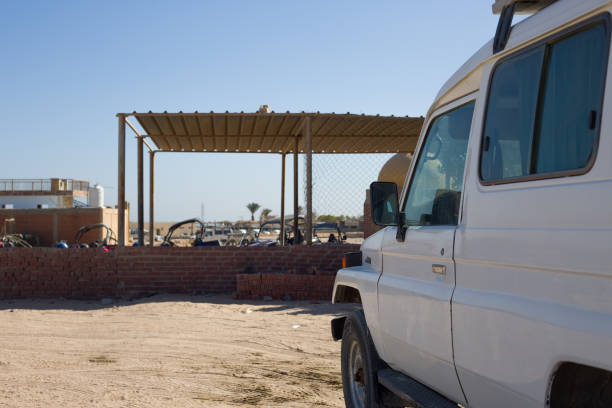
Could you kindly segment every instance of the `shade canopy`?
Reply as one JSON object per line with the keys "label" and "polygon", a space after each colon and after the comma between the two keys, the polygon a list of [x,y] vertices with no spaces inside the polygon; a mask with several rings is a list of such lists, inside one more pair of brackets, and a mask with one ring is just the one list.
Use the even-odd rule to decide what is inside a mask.
{"label": "shade canopy", "polygon": [[381,153],[414,152],[423,121],[423,117],[409,117],[324,113],[198,113],[135,113],[121,115],[134,116],[159,151],[266,153],[294,153],[297,136],[298,152],[305,152],[305,140],[300,135],[307,117],[311,119],[312,153]]}

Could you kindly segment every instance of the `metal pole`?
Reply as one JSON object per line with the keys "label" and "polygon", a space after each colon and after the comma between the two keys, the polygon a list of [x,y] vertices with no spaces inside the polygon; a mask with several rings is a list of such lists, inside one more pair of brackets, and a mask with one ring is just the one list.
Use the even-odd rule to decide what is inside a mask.
{"label": "metal pole", "polygon": [[137,168],[138,186],[138,231],[138,246],[144,246],[144,185],[143,187],[144,180],[143,159],[144,151],[144,145],[142,137],[138,137],[137,146],[138,151],[137,152],[138,164],[137,162],[138,170]]}
{"label": "metal pole", "polygon": [[281,158],[282,156],[282,163],[281,186],[281,203],[280,216],[281,220],[280,237],[279,236],[281,246],[285,246],[285,180],[286,158],[286,154],[282,152]]}
{"label": "metal pole", "polygon": [[298,206],[298,156],[299,142],[299,138],[296,134],[295,141],[294,158],[293,162],[294,168],[294,229],[294,245],[298,244],[299,230],[299,226],[298,219],[299,221]]}
{"label": "metal pole", "polygon": [[304,237],[307,245],[312,245],[312,234],[313,230],[312,215],[312,141],[311,118],[307,116],[304,128],[306,161],[306,208],[305,231]]}
{"label": "metal pole", "polygon": [[118,229],[117,234],[119,246],[125,246],[125,129],[126,131],[125,122],[125,115],[120,114],[118,117],[118,206],[117,204],[118,212]]}
{"label": "metal pole", "polygon": [[155,152],[150,150],[149,154],[150,158],[149,179],[150,177],[149,184],[149,234],[150,246],[153,247],[154,245],[154,239],[155,235],[154,230],[154,188],[155,184],[154,169],[154,164]]}

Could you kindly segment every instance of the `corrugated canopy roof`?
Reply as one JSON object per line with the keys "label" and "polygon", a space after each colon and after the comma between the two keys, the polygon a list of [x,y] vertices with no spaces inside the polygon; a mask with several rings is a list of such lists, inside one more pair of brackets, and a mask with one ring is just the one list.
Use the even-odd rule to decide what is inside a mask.
{"label": "corrugated canopy roof", "polygon": [[[361,153],[414,152],[423,121],[423,117],[405,117],[361,115],[354,114],[292,113],[149,113],[125,114],[136,118],[147,135],[160,151],[186,151],[263,153],[292,153],[295,147],[295,138],[302,131],[306,117],[311,117],[312,141],[313,153]],[[304,138],[300,136],[298,148],[300,152],[304,151]]]}

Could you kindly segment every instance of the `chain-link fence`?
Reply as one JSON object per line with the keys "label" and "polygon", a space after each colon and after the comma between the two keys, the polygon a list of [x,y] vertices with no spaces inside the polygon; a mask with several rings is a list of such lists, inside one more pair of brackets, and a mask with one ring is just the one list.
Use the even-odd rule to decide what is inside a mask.
{"label": "chain-link fence", "polygon": [[[315,222],[328,221],[337,222],[346,233],[349,241],[358,242],[363,238],[364,224],[364,202],[366,198],[366,192],[371,182],[376,181],[382,168],[394,154],[313,154],[312,166],[313,216]],[[303,191],[305,197],[305,182]],[[305,175],[305,161],[303,170]]]}
{"label": "chain-link fence", "polygon": [[[263,222],[281,218],[281,155],[226,155],[218,154],[190,155],[184,154],[178,161],[164,155],[156,164],[156,219],[155,234],[163,235],[174,222],[195,217],[201,218],[207,223],[230,225],[236,230],[256,231]],[[314,222],[335,222],[347,236],[349,242],[359,243],[350,238],[364,238],[364,206],[366,199],[366,192],[371,182],[378,180],[381,171],[393,157],[394,153],[346,154],[335,153],[331,154],[312,154],[312,185]],[[293,154],[288,154],[286,158],[285,175],[285,216],[290,218],[294,214],[293,187]],[[306,156],[300,153],[298,167],[298,213],[302,216],[306,216]],[[275,239],[280,230],[280,222],[261,231],[263,239]],[[325,232],[316,231],[322,242],[328,242],[331,232],[338,238],[338,231],[328,228]],[[148,200],[145,200],[145,214],[148,214]],[[246,207],[251,204],[256,204],[252,211]],[[185,185],[190,189],[185,193]],[[130,199],[135,202],[136,196]]]}

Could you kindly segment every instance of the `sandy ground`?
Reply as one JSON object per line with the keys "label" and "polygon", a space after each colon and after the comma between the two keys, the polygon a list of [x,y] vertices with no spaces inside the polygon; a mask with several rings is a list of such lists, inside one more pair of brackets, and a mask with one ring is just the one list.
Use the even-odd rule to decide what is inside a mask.
{"label": "sandy ground", "polygon": [[331,339],[329,321],[333,315],[349,310],[350,306],[325,303],[238,301],[218,296],[157,296],[132,302],[124,301],[108,304],[60,300],[30,301],[0,301],[0,407],[230,407],[251,406],[274,407],[343,407],[340,367],[340,343]]}

